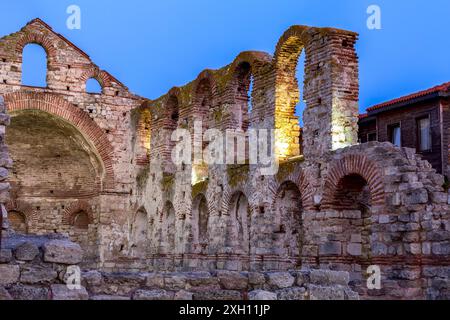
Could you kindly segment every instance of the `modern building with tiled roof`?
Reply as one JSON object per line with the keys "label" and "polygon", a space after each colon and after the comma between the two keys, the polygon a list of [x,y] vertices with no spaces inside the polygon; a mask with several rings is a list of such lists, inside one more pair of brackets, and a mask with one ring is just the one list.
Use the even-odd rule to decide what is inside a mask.
{"label": "modern building with tiled roof", "polygon": [[359,138],[362,143],[370,141],[388,141],[402,147],[414,148],[425,159],[429,161],[438,172],[450,176],[449,158],[450,110],[450,81],[443,84],[421,91],[388,101],[368,108],[367,113],[360,115],[359,128]]}

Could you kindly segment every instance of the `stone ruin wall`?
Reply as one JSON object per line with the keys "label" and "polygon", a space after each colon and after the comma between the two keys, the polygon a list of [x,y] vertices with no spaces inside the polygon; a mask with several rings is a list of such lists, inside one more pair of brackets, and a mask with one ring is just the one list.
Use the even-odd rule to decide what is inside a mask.
{"label": "stone ruin wall", "polygon": [[[0,93],[4,99],[8,113],[12,118],[6,138],[14,163],[10,176],[11,198],[6,204],[12,222],[21,227],[20,231],[32,234],[64,233],[82,244],[90,261],[97,261],[100,257],[99,245],[102,241],[102,228],[115,220],[117,225],[125,224],[125,212],[129,211],[129,198],[134,186],[134,178],[131,174],[132,158],[132,134],[130,128],[130,112],[145,100],[132,94],[123,84],[93,63],[87,55],[40,20],[36,19],[27,24],[23,29],[0,40]],[[30,43],[42,45],[47,55],[47,87],[43,88],[23,86],[21,82],[23,47]],[[86,80],[95,78],[102,87],[102,94],[86,93]],[[116,231],[123,233],[125,229]]]}
{"label": "stone ruin wall", "polygon": [[[345,31],[326,28],[292,27],[282,36],[273,56],[262,52],[243,52],[231,64],[219,70],[205,70],[192,82],[154,101],[149,101],[133,95],[113,77],[93,64],[85,55],[39,20],[34,20],[19,32],[0,40],[0,81],[0,92],[13,119],[6,138],[15,164],[11,171],[11,200],[4,202],[12,217],[23,216],[28,234],[64,233],[79,242],[87,252],[85,262],[105,272],[174,272],[226,270],[236,272],[265,272],[317,268],[348,271],[351,285],[364,298],[409,298],[448,299],[450,233],[448,195],[443,189],[444,179],[411,150],[396,148],[390,144],[370,143],[357,146],[358,94],[358,61],[354,46],[358,35]],[[170,135],[175,128],[185,128],[192,132],[194,119],[203,119],[204,129],[241,129],[243,138],[248,129],[279,129],[282,133],[275,142],[276,153],[281,162],[276,176],[261,176],[258,165],[206,166],[201,164],[176,166],[170,160],[171,150]],[[19,164],[36,163],[18,145],[25,128],[33,126],[37,119],[48,126],[33,128],[28,138],[49,136],[49,129],[58,132],[51,144],[57,155],[41,154],[49,164],[65,163],[55,180],[50,168],[45,176],[38,175],[43,166],[29,167]],[[48,56],[48,88],[31,88],[20,84],[22,48],[26,43],[39,43],[45,48]],[[306,53],[304,93],[306,104],[303,130],[294,114],[300,96],[295,72],[302,49]],[[368,291],[365,286],[366,270],[369,265],[380,265],[383,276],[383,290]],[[103,85],[103,94],[93,95],[85,92],[85,80],[94,77]],[[87,231],[76,225],[80,213],[84,214],[89,226]],[[253,80],[251,112],[247,93]],[[72,137],[70,152],[65,148],[67,136]],[[73,159],[81,157],[84,161],[75,165]]]}

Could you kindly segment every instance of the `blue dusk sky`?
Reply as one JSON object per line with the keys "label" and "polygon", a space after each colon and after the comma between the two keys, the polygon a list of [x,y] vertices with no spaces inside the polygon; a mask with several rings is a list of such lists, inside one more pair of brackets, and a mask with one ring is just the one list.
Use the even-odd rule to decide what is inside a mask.
{"label": "blue dusk sky", "polygon": [[[205,68],[217,69],[232,62],[240,51],[261,50],[273,54],[278,39],[289,26],[299,24],[314,26],[326,26],[352,30],[360,34],[357,50],[360,60],[360,110],[364,111],[369,106],[400,96],[450,81],[450,1],[446,0],[262,0],[114,0],[70,0],[3,0],[2,5],[2,17],[0,21],[0,36],[6,35],[18,30],[30,20],[39,17],[87,53],[97,65],[113,74],[135,93],[151,99],[157,98],[174,86],[180,86],[193,80]],[[69,16],[66,12],[68,5],[78,5],[81,9],[81,30],[69,30],[65,23]],[[381,9],[382,30],[369,30],[366,23],[369,16],[366,11],[370,5],[378,5]],[[39,66],[29,63],[23,68],[33,68],[30,82],[39,81]],[[29,51],[30,62],[40,52]]]}

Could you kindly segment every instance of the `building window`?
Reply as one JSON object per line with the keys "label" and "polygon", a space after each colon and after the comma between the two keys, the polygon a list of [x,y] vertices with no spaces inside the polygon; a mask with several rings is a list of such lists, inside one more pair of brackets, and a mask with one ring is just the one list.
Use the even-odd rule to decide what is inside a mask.
{"label": "building window", "polygon": [[367,134],[367,140],[368,142],[377,141],[377,134],[376,132],[372,132],[372,133]]}
{"label": "building window", "polygon": [[401,128],[400,124],[393,124],[395,125],[391,125],[388,127],[389,135],[389,139],[391,143],[398,147],[400,147],[402,146],[401,139]]}
{"label": "building window", "polygon": [[424,152],[431,151],[432,146],[431,139],[430,119],[427,115],[427,117],[421,118],[417,120],[418,144],[418,148],[420,152]]}

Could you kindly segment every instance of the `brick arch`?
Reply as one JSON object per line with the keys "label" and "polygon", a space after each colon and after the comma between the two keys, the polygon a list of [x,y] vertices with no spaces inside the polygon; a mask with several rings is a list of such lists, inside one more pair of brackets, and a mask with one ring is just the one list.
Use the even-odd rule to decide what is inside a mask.
{"label": "brick arch", "polygon": [[18,212],[24,215],[27,226],[29,228],[38,222],[38,213],[34,210],[33,209],[31,205],[23,203],[18,203],[18,202],[14,200],[10,200],[6,205],[6,210],[9,211],[13,211]]}
{"label": "brick arch", "polygon": [[94,79],[98,81],[102,88],[102,92],[103,92],[105,87],[111,87],[111,80],[110,75],[106,72],[101,70],[96,66],[91,66],[86,70],[84,71],[80,78],[80,82],[82,83],[82,88],[86,89],[86,83],[90,78]]}
{"label": "brick arch", "polygon": [[64,211],[63,217],[62,219],[62,223],[68,225],[73,225],[76,214],[82,211],[86,213],[88,217],[89,224],[95,223],[94,222],[94,218],[92,210],[92,207],[85,201],[78,201],[69,205]]}
{"label": "brick arch", "polygon": [[382,179],[382,172],[378,165],[364,155],[358,154],[350,154],[339,160],[336,160],[330,164],[330,168],[325,179],[322,206],[323,209],[332,209],[334,196],[340,182],[345,177],[351,175],[358,175],[366,181],[371,193],[371,205],[376,206],[381,206],[385,205],[385,198],[384,187]]}
{"label": "brick arch", "polygon": [[201,85],[208,82],[209,87],[209,91],[208,93],[211,99],[211,104],[214,104],[218,91],[218,85],[216,80],[211,70],[203,70],[199,75],[194,82],[192,89],[192,99],[191,103],[194,110],[199,108],[198,102],[198,97],[200,94]]}
{"label": "brick arch", "polygon": [[56,43],[50,39],[50,37],[45,34],[43,34],[32,32],[24,32],[17,41],[15,50],[20,62],[22,62],[22,55],[24,47],[29,44],[37,44],[43,47],[47,54],[48,62],[52,62],[56,61],[57,51],[58,51]]}
{"label": "brick arch", "polygon": [[222,215],[228,215],[230,207],[231,207],[231,202],[235,196],[236,195],[240,193],[242,193],[247,199],[249,207],[252,213],[252,215],[256,212],[257,212],[258,207],[256,201],[250,201],[255,199],[252,199],[254,198],[248,196],[248,194],[244,189],[240,188],[226,188],[223,193],[221,207]]}
{"label": "brick arch", "polygon": [[292,183],[296,185],[301,195],[302,204],[304,210],[314,210],[314,202],[313,198],[314,194],[314,190],[310,184],[304,170],[298,165],[291,173],[284,177],[277,177],[270,182],[268,190],[272,200],[271,204],[273,209],[274,204],[281,187],[287,183]]}
{"label": "brick arch", "polygon": [[274,111],[275,123],[275,127],[281,131],[277,138],[276,148],[276,153],[282,160],[290,157],[299,155],[301,147],[297,142],[300,133],[299,129],[292,130],[292,127],[286,126],[285,123],[295,123],[299,125],[298,118],[295,114],[295,110],[300,100],[300,90],[298,80],[296,74],[299,57],[304,50],[307,57],[309,56],[307,46],[309,40],[311,28],[304,26],[293,26],[284,33],[277,44],[273,62],[275,70],[275,107]]}
{"label": "brick arch", "polygon": [[105,175],[104,188],[110,189],[114,187],[113,154],[114,150],[106,135],[103,131],[89,116],[89,115],[64,99],[56,95],[44,93],[28,92],[17,92],[4,95],[7,111],[12,112],[27,110],[39,110],[56,116],[70,123],[76,128],[92,143],[99,155],[104,165]]}

